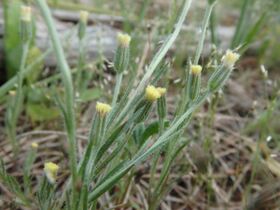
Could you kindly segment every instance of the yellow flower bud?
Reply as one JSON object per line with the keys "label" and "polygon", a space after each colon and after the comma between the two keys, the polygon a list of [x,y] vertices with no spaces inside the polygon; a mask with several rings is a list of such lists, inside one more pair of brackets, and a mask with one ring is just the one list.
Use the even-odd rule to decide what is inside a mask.
{"label": "yellow flower bud", "polygon": [[88,18],[89,14],[87,11],[80,11],[80,21],[84,23],[87,23],[88,22]]}
{"label": "yellow flower bud", "polygon": [[14,96],[16,95],[16,91],[14,90],[10,90],[9,93],[9,95]]}
{"label": "yellow flower bud", "polygon": [[57,176],[57,174],[59,167],[58,165],[52,162],[48,162],[44,164],[44,171],[47,178],[50,183],[53,184],[55,183]]}
{"label": "yellow flower bud", "polygon": [[145,96],[146,100],[150,101],[151,102],[155,101],[161,97],[161,94],[157,88],[151,85],[147,86],[147,87],[145,91]]}
{"label": "yellow flower bud", "polygon": [[131,40],[131,38],[128,34],[124,34],[120,33],[117,35],[117,38],[119,45],[125,48],[128,48]]}
{"label": "yellow flower bud", "polygon": [[31,146],[33,149],[37,149],[38,147],[38,143],[34,142],[31,144]]}
{"label": "yellow flower bud", "polygon": [[232,52],[231,50],[227,50],[225,55],[223,56],[222,60],[223,64],[227,67],[232,68],[238,59],[239,59],[240,55],[237,53]]}
{"label": "yellow flower bud", "polygon": [[31,20],[31,7],[27,6],[21,6],[21,20],[26,22],[30,22]]}
{"label": "yellow flower bud", "polygon": [[105,103],[97,102],[96,107],[97,112],[102,116],[104,116],[112,109],[110,105]]}
{"label": "yellow flower bud", "polygon": [[192,65],[191,68],[191,73],[195,75],[199,75],[201,73],[202,69],[203,68],[199,65]]}
{"label": "yellow flower bud", "polygon": [[157,91],[159,92],[161,96],[165,95],[165,94],[167,90],[165,89],[167,88],[157,87]]}

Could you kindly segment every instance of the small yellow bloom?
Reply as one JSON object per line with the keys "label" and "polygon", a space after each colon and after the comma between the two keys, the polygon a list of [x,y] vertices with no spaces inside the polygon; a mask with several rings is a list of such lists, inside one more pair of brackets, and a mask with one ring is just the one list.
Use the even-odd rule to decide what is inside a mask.
{"label": "small yellow bloom", "polygon": [[161,96],[165,95],[165,94],[167,90],[165,89],[167,88],[157,87],[157,91],[159,92]]}
{"label": "small yellow bloom", "polygon": [[148,101],[152,102],[155,101],[161,97],[161,94],[157,88],[151,85],[147,86],[147,87],[145,91],[145,97]]}
{"label": "small yellow bloom", "polygon": [[31,146],[33,149],[37,149],[38,147],[38,143],[34,142],[31,144]]}
{"label": "small yellow bloom", "polygon": [[96,107],[97,112],[102,116],[104,116],[112,109],[110,105],[105,103],[97,102]]}
{"label": "small yellow bloom", "polygon": [[192,65],[191,68],[191,73],[195,75],[199,75],[201,73],[202,69],[203,68],[199,65]]}
{"label": "small yellow bloom", "polygon": [[117,36],[117,38],[119,45],[125,48],[128,48],[131,40],[131,37],[127,34],[119,33]]}
{"label": "small yellow bloom", "polygon": [[80,11],[80,18],[81,22],[86,23],[88,22],[88,18],[89,14],[87,11]]}
{"label": "small yellow bloom", "polygon": [[12,90],[10,90],[9,93],[9,95],[14,96],[16,95],[16,91]]}
{"label": "small yellow bloom", "polygon": [[56,180],[57,176],[57,174],[59,167],[58,165],[52,162],[48,162],[44,164],[44,171],[47,178],[51,184],[54,184]]}
{"label": "small yellow bloom", "polygon": [[223,56],[222,60],[223,64],[227,67],[232,68],[238,59],[239,59],[240,55],[237,53],[232,52],[234,51],[228,50],[227,50],[225,55]]}
{"label": "small yellow bloom", "polygon": [[31,20],[31,7],[27,6],[21,6],[21,20],[26,22],[30,22]]}

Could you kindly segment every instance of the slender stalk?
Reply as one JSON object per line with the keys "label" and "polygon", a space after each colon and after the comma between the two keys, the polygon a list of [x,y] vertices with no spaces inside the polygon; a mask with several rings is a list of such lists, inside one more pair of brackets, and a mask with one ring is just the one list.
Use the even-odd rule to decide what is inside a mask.
{"label": "slender stalk", "polygon": [[20,115],[21,108],[23,99],[23,82],[25,65],[29,49],[29,43],[28,41],[24,43],[23,42],[22,49],[23,49],[22,54],[19,72],[18,71],[17,78],[17,88],[16,95],[11,97],[14,97],[14,100],[12,100],[12,104],[11,108],[12,108],[10,117],[9,115],[8,117],[8,125],[9,123],[8,130],[8,135],[11,141],[13,149],[15,156],[18,152],[18,145],[16,139],[16,127],[19,115]]}
{"label": "slender stalk", "polygon": [[114,107],[116,105],[119,94],[121,87],[122,80],[123,76],[123,73],[118,73],[116,77],[116,83],[115,87],[114,92],[112,103],[112,107]]}
{"label": "slender stalk", "polygon": [[[242,41],[242,37],[244,34],[244,32],[242,31],[246,25],[248,21],[248,18],[249,10],[252,6],[254,3],[254,1],[252,0],[244,0],[242,5],[241,10],[240,16],[238,21],[237,26],[235,31],[234,36],[231,43],[231,48],[233,49],[237,47],[238,47],[239,44],[243,44],[240,42]],[[245,31],[247,31],[246,29]]]}
{"label": "slender stalk", "polygon": [[206,34],[207,30],[207,29],[211,15],[213,9],[216,3],[216,1],[215,1],[212,3],[207,5],[206,11],[205,14],[203,21],[202,27],[202,31],[200,39],[196,52],[194,61],[194,65],[197,65],[201,55],[203,47]]}
{"label": "slender stalk", "polygon": [[209,25],[211,34],[211,40],[212,44],[214,44],[216,46],[220,45],[219,44],[218,38],[216,30],[216,15],[214,7],[210,17],[210,21]]}
{"label": "slender stalk", "polygon": [[63,84],[65,89],[65,108],[66,112],[64,117],[67,133],[68,134],[69,148],[70,167],[72,178],[72,187],[73,193],[72,192],[73,199],[72,201],[75,206],[76,192],[77,169],[76,138],[75,139],[76,132],[75,115],[74,108],[74,92],[71,72],[67,62],[55,27],[53,20],[52,20],[50,11],[47,5],[45,0],[36,0],[37,4],[38,4],[46,22],[52,40],[53,46],[57,59],[60,71],[61,71]]}
{"label": "slender stalk", "polygon": [[79,92],[80,94],[82,86],[83,72],[85,64],[85,39],[84,37],[80,40],[79,41],[79,56],[77,70],[77,89]]}

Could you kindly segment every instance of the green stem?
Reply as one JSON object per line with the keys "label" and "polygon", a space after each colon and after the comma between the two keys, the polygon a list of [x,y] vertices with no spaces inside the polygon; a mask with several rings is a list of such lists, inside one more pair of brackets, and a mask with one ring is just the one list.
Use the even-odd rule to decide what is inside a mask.
{"label": "green stem", "polygon": [[52,20],[50,11],[47,5],[45,0],[36,0],[37,4],[38,4],[46,22],[52,41],[58,63],[62,76],[62,80],[64,85],[65,91],[65,107],[66,113],[64,117],[66,127],[68,136],[69,146],[70,170],[71,170],[72,180],[73,199],[72,201],[75,207],[76,201],[75,203],[76,195],[75,197],[76,191],[77,169],[76,138],[75,139],[76,132],[75,114],[74,107],[74,92],[71,72],[66,60],[55,26],[53,20]]}
{"label": "green stem", "polygon": [[18,119],[20,114],[23,98],[23,82],[25,65],[28,53],[29,47],[29,42],[25,42],[24,44],[23,42],[22,49],[23,49],[22,54],[19,72],[18,71],[17,78],[17,87],[16,96],[11,96],[15,98],[12,101],[11,119],[8,119],[10,125],[8,127],[8,135],[12,143],[13,150],[15,156],[18,152],[18,145],[16,139],[16,128]]}
{"label": "green stem", "polygon": [[81,88],[82,90],[82,85],[83,73],[85,62],[85,49],[84,51],[85,43],[85,38],[81,38],[83,39],[79,40],[79,56],[77,70],[77,87],[76,87],[80,94],[81,90],[82,92]]}
{"label": "green stem", "polygon": [[203,21],[202,29],[202,33],[198,45],[196,52],[194,61],[194,65],[197,65],[202,52],[205,38],[210,17],[216,1],[215,1],[212,3],[207,5],[206,11],[205,14]]}
{"label": "green stem", "polygon": [[247,27],[249,23],[247,22],[250,22],[249,15],[250,17],[250,10],[254,4],[254,0],[244,0],[241,8],[240,15],[234,35],[231,44],[231,48],[233,49],[237,47],[238,47],[238,45],[242,44],[243,40],[242,40],[244,35],[244,31],[247,31],[246,25]]}
{"label": "green stem", "polygon": [[115,87],[114,92],[112,103],[112,107],[114,107],[116,105],[118,97],[120,92],[121,86],[123,75],[123,73],[118,74],[120,73],[118,73],[116,77],[116,83]]}
{"label": "green stem", "polygon": [[20,113],[20,109],[22,96],[23,90],[22,91],[23,81],[24,75],[23,75],[25,67],[25,65],[29,49],[29,42],[27,42],[23,44],[23,50],[21,62],[20,66],[20,70],[18,76],[18,81],[17,94],[15,100],[15,106],[13,122],[17,121],[18,117]]}
{"label": "green stem", "polygon": [[215,44],[213,45],[218,46],[219,42],[218,44],[218,39],[216,29],[216,16],[214,8],[213,9],[213,10],[210,17],[210,24],[209,24],[211,35],[211,40],[212,44]]}

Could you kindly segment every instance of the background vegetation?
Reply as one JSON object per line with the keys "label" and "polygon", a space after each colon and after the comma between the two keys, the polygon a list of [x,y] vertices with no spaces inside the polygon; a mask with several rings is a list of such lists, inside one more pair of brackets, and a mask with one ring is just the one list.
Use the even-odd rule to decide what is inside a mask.
{"label": "background vegetation", "polygon": [[[279,64],[280,4],[278,0],[243,0],[193,1],[185,20],[182,13],[187,12],[187,1],[175,0],[110,1],[104,0],[73,1],[47,0],[55,21],[56,29],[43,8],[43,0],[29,1],[5,0],[0,3],[3,14],[0,59],[1,78],[0,97],[0,155],[1,159],[0,180],[0,207],[4,209],[208,209],[279,209],[280,175],[279,154],[280,126],[278,118],[280,114]],[[235,50],[242,55],[230,78],[221,90],[208,92],[212,74],[220,69],[221,59],[227,49]],[[120,46],[117,41],[118,31],[131,35],[129,63],[122,72],[117,70],[116,53]],[[22,41],[20,13],[22,4],[33,6],[30,36],[27,43]],[[203,66],[198,94],[194,99],[184,98],[190,89],[191,63]],[[144,100],[145,87],[149,84],[167,88],[167,94],[152,106]],[[44,172],[44,163],[52,161],[58,165],[59,169],[55,184],[50,183]],[[80,25],[79,10],[87,10],[90,14],[85,37],[77,38]],[[97,100],[113,105],[110,114],[104,119],[95,109]],[[44,34],[49,34],[52,40],[44,44]],[[178,118],[183,120],[177,127]]]}

